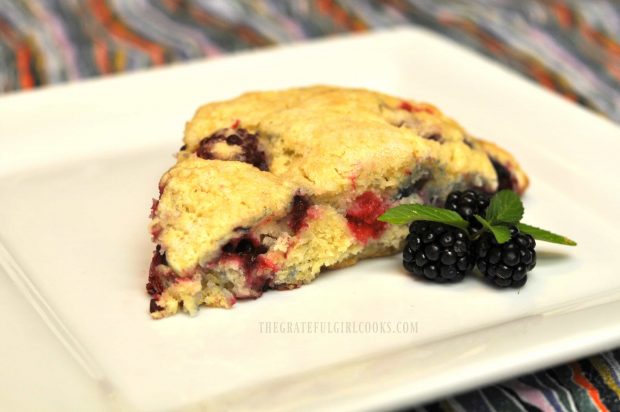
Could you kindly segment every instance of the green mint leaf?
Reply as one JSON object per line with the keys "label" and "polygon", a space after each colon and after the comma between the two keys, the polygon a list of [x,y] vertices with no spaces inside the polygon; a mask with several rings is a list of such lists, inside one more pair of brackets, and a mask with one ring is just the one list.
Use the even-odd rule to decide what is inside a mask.
{"label": "green mint leaf", "polygon": [[394,224],[406,224],[416,220],[423,220],[444,223],[461,229],[466,230],[468,226],[468,222],[461,217],[458,213],[446,209],[423,205],[415,204],[403,204],[390,209],[380,216],[377,220]]}
{"label": "green mint leaf", "polygon": [[487,209],[485,215],[486,220],[492,225],[500,223],[517,224],[523,216],[524,208],[520,198],[516,193],[510,190],[502,190],[495,194],[490,201],[489,207]]}
{"label": "green mint leaf", "polygon": [[520,231],[527,234],[531,235],[534,239],[563,245],[575,246],[578,244],[576,242],[566,237],[561,235],[555,234],[549,231],[522,223],[519,223],[517,226]]}
{"label": "green mint leaf", "polygon": [[511,236],[510,231],[508,227],[503,225],[493,225],[492,227],[491,225],[491,230],[496,239],[498,243],[502,244],[510,240]]}
{"label": "green mint leaf", "polygon": [[494,236],[498,243],[502,244],[509,240],[511,237],[510,231],[508,227],[504,225],[493,225],[479,215],[474,215],[477,220],[482,224],[485,229],[491,232]]}

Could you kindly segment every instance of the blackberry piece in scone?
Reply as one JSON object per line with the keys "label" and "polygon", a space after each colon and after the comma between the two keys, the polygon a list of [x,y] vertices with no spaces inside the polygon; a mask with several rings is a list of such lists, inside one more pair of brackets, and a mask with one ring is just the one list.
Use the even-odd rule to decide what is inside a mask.
{"label": "blackberry piece in scone", "polygon": [[459,125],[432,106],[364,90],[317,86],[273,92],[248,93],[232,100],[208,104],[200,108],[186,127],[183,149],[177,157],[177,163],[160,180],[160,197],[153,205],[151,230],[156,246],[146,289],[151,296],[150,313],[156,319],[182,310],[194,314],[199,306],[230,307],[238,299],[259,297],[265,289],[291,289],[310,282],[324,269],[348,266],[363,258],[388,255],[402,250],[408,230],[406,226],[388,225],[376,220],[386,209],[402,203],[420,203],[442,205],[450,191],[472,189],[491,193],[506,186],[522,194],[527,186],[527,178],[511,155],[494,145],[471,137]]}

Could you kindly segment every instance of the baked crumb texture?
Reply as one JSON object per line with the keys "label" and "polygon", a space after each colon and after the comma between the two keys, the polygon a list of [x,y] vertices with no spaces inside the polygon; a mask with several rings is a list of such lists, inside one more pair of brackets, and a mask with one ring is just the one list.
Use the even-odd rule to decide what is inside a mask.
{"label": "baked crumb texture", "polygon": [[365,90],[317,86],[281,91],[248,93],[232,100],[207,104],[199,108],[191,121],[186,124],[183,149],[177,156],[177,164],[164,174],[160,182],[160,196],[153,204],[150,230],[156,247],[150,269],[147,290],[151,297],[150,312],[153,319],[168,316],[181,310],[193,315],[201,305],[229,308],[239,299],[259,297],[266,289],[292,289],[310,282],[323,270],[351,265],[361,259],[392,254],[401,251],[408,228],[380,223],[375,219],[390,207],[404,203],[443,205],[448,192],[472,188],[492,193],[501,188],[510,188],[522,194],[528,184],[528,179],[512,156],[495,145],[469,136],[459,125],[430,104],[401,99]]}

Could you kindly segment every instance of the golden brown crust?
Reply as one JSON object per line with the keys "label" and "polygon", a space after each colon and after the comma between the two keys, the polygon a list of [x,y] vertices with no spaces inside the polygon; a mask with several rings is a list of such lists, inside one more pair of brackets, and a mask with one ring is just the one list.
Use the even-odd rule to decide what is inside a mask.
{"label": "golden brown crust", "polygon": [[[402,174],[416,164],[428,163],[441,172],[434,175],[438,186],[457,179],[469,179],[468,184],[492,191],[497,185],[496,173],[485,151],[473,144],[474,140],[454,121],[429,104],[406,100],[362,89],[350,89],[322,86],[275,91],[247,93],[229,101],[212,103],[202,106],[187,125],[184,140],[189,152],[196,151],[202,139],[223,128],[229,128],[234,125],[258,134],[262,146],[268,154],[270,172],[289,180],[294,180],[325,201],[334,201],[343,191],[352,189],[359,194],[370,189],[396,189],[402,182]],[[355,187],[351,189],[351,179],[355,179]]]}
{"label": "golden brown crust", "polygon": [[195,266],[211,258],[221,245],[233,236],[236,228],[253,226],[262,219],[269,217],[277,218],[286,213],[294,193],[294,187],[270,173],[263,172],[243,162],[212,160],[205,160],[191,155],[165,173],[160,182],[163,191],[151,225],[151,231],[155,228],[158,243],[166,254],[168,265],[179,275],[188,275]]}

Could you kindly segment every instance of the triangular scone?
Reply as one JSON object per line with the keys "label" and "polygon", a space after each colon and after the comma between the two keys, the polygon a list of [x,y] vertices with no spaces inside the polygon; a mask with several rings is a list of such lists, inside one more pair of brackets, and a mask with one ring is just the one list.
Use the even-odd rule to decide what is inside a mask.
{"label": "triangular scone", "polygon": [[512,156],[493,144],[475,139],[433,106],[363,90],[316,86],[282,91],[249,93],[232,100],[208,104],[200,108],[186,127],[184,144],[174,167],[164,174],[160,182],[160,198],[153,202],[151,232],[156,245],[146,290],[151,296],[150,313],[155,318],[168,316],[182,309],[194,315],[199,305],[231,307],[238,298],[256,298],[266,289],[290,289],[309,282],[323,269],[350,265],[363,258],[386,255],[400,251],[407,232],[407,227],[388,225],[375,219],[388,208],[401,203],[421,203],[441,205],[450,191],[473,188],[491,193],[500,188],[510,188],[522,194],[529,181]]}

